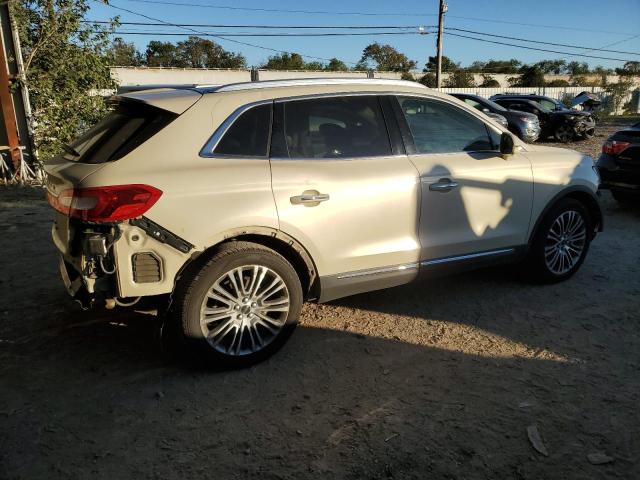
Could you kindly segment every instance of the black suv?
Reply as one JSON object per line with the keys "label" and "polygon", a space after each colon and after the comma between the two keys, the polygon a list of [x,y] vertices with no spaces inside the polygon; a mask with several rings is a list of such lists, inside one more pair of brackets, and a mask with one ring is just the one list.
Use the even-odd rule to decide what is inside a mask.
{"label": "black suv", "polygon": [[592,138],[595,134],[595,121],[590,113],[568,108],[558,101],[545,96],[537,95],[499,94],[490,99],[508,109],[529,112],[538,116],[542,130],[541,138],[553,136],[557,140],[561,142],[568,142],[578,138]]}
{"label": "black suv", "polygon": [[617,132],[607,139],[602,148],[602,153],[597,161],[597,165],[601,178],[601,188],[610,189],[614,198],[620,202],[634,202],[640,206],[640,122],[630,127]]}
{"label": "black suv", "polygon": [[451,95],[463,101],[469,105],[477,109],[486,113],[492,113],[500,115],[506,118],[509,130],[523,140],[530,143],[535,141],[538,137],[541,131],[539,121],[537,116],[533,114],[520,111],[509,110],[494,102],[477,95],[461,93],[452,93]]}

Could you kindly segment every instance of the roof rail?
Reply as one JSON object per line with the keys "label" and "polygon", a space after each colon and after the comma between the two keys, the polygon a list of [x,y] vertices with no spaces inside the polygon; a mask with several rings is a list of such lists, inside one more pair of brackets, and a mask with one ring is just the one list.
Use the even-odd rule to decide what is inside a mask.
{"label": "roof rail", "polygon": [[239,91],[257,89],[285,87],[315,85],[385,85],[406,86],[422,88],[428,88],[418,82],[406,81],[407,80],[356,78],[334,78],[310,78],[274,80],[251,82],[234,83],[225,85],[196,85],[195,88],[202,93],[225,92]]}

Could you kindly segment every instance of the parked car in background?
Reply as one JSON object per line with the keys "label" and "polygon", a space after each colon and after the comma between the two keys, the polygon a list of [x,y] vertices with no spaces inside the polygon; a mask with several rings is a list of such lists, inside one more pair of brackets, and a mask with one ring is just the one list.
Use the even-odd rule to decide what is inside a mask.
{"label": "parked car in background", "polygon": [[565,143],[580,137],[590,137],[594,135],[595,131],[595,122],[591,116],[587,113],[569,109],[561,110],[552,110],[536,101],[520,97],[514,97],[503,95],[499,95],[490,98],[495,102],[508,109],[522,111],[534,114],[538,117],[541,128],[540,138],[554,137],[558,141]]}
{"label": "parked car in background", "polygon": [[640,122],[630,127],[619,131],[607,139],[602,148],[602,152],[597,162],[597,166],[601,177],[601,187],[610,190],[615,199],[624,203],[634,203],[640,206]]}
{"label": "parked car in background", "polygon": [[264,359],[284,344],[298,321],[303,301],[326,301],[363,292],[405,284],[418,278],[507,262],[523,262],[526,273],[546,283],[566,280],[579,269],[603,220],[597,199],[598,179],[591,157],[568,149],[527,145],[474,109],[415,82],[334,78],[288,80],[150,90],[117,96],[115,110],[45,166],[48,203],[57,211],[51,236],[60,254],[60,273],[70,295],[88,305],[131,306],[141,299],[167,313],[171,328],[186,352],[231,365],[248,365]]}
{"label": "parked car in background", "polygon": [[506,119],[508,128],[513,133],[523,140],[529,143],[533,142],[539,137],[541,130],[539,121],[537,116],[532,113],[528,113],[520,111],[512,111],[492,101],[477,95],[462,93],[452,93],[451,95],[463,101],[469,105],[483,112],[488,115],[500,115]]}

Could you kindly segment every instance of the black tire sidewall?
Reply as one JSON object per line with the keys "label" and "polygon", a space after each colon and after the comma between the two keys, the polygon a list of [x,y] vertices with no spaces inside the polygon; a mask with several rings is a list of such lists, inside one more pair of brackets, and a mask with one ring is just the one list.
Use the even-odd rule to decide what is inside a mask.
{"label": "black tire sidewall", "polygon": [[[547,213],[541,223],[537,231],[528,256],[528,266],[532,271],[534,279],[548,283],[560,282],[569,278],[576,273],[584,261],[588,252],[590,244],[590,233],[592,230],[592,222],[588,210],[582,202],[571,198],[565,198],[556,203]],[[580,214],[586,226],[586,236],[584,248],[578,262],[567,272],[561,275],[557,275],[549,270],[546,263],[544,252],[547,235],[552,225],[559,216],[563,213],[571,210],[576,211]]]}
{"label": "black tire sidewall", "polygon": [[[280,255],[266,248],[250,247],[216,255],[199,270],[192,279],[184,279],[189,285],[176,300],[177,306],[174,315],[186,354],[193,359],[203,359],[221,366],[234,367],[248,366],[266,359],[282,347],[293,331],[298,322],[303,301],[303,296],[300,281],[293,267]],[[200,309],[205,296],[215,281],[228,271],[243,265],[260,265],[270,268],[282,278],[289,292],[290,307],[285,324],[275,338],[265,347],[257,352],[241,356],[226,355],[210,346],[203,334],[200,325]]]}

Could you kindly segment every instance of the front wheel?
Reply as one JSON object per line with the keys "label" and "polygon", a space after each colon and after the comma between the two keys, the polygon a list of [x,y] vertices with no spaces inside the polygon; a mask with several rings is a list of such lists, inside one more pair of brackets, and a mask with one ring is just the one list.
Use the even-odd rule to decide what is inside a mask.
{"label": "front wheel", "polygon": [[526,262],[527,272],[534,279],[548,283],[558,282],[568,279],[579,269],[585,258],[590,244],[590,220],[588,212],[584,204],[574,199],[567,198],[560,201],[549,211],[542,221],[533,239]]}
{"label": "front wheel", "polygon": [[567,143],[573,140],[574,136],[574,132],[573,127],[566,124],[558,126],[555,132],[554,136],[556,140],[563,143]]}
{"label": "front wheel", "polygon": [[246,242],[232,242],[225,245],[213,256],[190,278],[186,278],[176,290],[175,305],[172,314],[181,342],[189,355],[212,360],[215,364],[235,367],[248,366],[265,359],[277,351],[287,340],[298,322],[303,300],[302,288],[297,273],[286,259],[274,251],[258,244]]}

